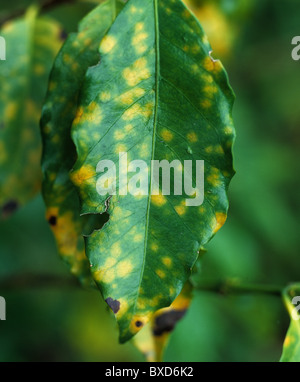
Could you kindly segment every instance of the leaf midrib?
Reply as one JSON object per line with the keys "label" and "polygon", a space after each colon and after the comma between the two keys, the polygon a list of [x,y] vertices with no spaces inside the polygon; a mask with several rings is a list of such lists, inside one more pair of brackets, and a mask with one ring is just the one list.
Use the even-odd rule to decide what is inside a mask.
{"label": "leaf midrib", "polygon": [[[154,158],[155,150],[157,122],[158,118],[158,110],[159,88],[160,62],[159,39],[159,28],[158,5],[158,0],[154,0],[154,9],[155,31],[155,51],[156,55],[155,70],[155,101],[154,112],[153,129],[152,142],[151,163]],[[144,273],[145,265],[147,254],[148,239],[149,225],[149,220],[151,199],[152,179],[152,174],[150,169],[150,177],[148,195],[148,201],[146,215],[145,233],[144,244],[143,262],[138,286],[138,290],[136,296],[135,302],[134,313],[136,310],[138,297]]]}

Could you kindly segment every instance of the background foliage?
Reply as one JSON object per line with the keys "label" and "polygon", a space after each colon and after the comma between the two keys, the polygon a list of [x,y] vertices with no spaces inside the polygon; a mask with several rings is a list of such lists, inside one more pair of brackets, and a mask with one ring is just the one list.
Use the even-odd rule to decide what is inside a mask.
{"label": "background foliage", "polygon": [[[300,10],[298,0],[286,0],[284,8],[280,0],[249,1],[243,0],[210,0],[206,1],[188,1],[203,25],[214,49],[214,57],[222,59],[237,97],[234,109],[234,116],[237,133],[235,148],[235,167],[237,172],[229,191],[231,205],[227,223],[209,245],[201,263],[202,280],[238,279],[244,282],[282,285],[299,281],[299,214],[300,210],[299,183],[300,112],[297,95],[300,87],[299,64],[291,59],[291,38],[299,33],[297,16]],[[64,264],[59,260],[52,235],[45,219],[42,199],[39,193],[32,201],[7,220],[0,222],[0,294],[7,300],[7,321],[0,323],[0,361],[143,361],[142,357],[131,344],[119,345],[115,323],[98,293],[67,286],[73,282]],[[278,361],[289,324],[289,317],[282,301],[278,296],[258,294],[226,294],[197,290],[188,314],[177,326],[165,354],[165,361]],[[76,30],[78,21],[94,6],[91,2],[80,2],[75,5],[65,4],[46,9],[44,14],[53,17],[68,32]],[[12,3],[0,1],[0,20],[5,19],[11,12],[28,6],[32,2],[19,0]],[[39,287],[26,288],[31,273],[52,275],[50,279],[41,278]]]}

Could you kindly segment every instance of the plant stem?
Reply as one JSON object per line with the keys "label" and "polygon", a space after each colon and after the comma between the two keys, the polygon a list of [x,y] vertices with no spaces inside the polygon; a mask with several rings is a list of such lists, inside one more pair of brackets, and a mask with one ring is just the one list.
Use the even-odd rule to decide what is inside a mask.
{"label": "plant stem", "polygon": [[281,297],[282,292],[285,286],[278,285],[258,284],[244,283],[238,280],[234,279],[229,279],[225,280],[212,280],[197,282],[197,285],[195,285],[195,290],[213,292],[223,294],[225,295],[230,294],[264,294],[277,296]]}

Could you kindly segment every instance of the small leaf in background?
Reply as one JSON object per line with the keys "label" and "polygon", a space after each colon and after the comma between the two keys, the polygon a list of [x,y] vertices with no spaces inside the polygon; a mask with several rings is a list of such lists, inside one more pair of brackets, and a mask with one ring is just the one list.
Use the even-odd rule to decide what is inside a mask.
{"label": "small leaf in background", "polygon": [[108,0],[89,13],[80,23],[78,33],[70,34],[57,57],[50,77],[48,93],[43,110],[41,122],[41,128],[43,140],[43,150],[42,165],[44,178],[43,183],[43,195],[47,209],[46,215],[55,237],[60,255],[70,266],[72,273],[79,277],[82,283],[86,285],[95,285],[90,276],[89,264],[85,255],[83,233],[87,233],[95,227],[100,228],[105,222],[105,216],[88,216],[80,217],[80,209],[79,200],[76,189],[69,179],[69,173],[76,159],[76,151],[70,136],[70,130],[76,111],[78,95],[86,72],[89,66],[97,64],[99,60],[98,46],[120,9],[122,5],[119,1]]}
{"label": "small leaf in background", "polygon": [[236,45],[239,37],[245,27],[247,21],[251,16],[257,0],[250,1],[238,0],[233,1],[221,0],[183,0],[200,22],[206,33],[212,46],[214,57],[222,58],[223,61],[233,57]]}
{"label": "small leaf in background", "polygon": [[300,362],[300,284],[294,284],[285,289],[283,293],[283,299],[291,319],[291,323],[286,336],[283,347],[283,352],[280,361],[283,362]]}
{"label": "small leaf in background", "polygon": [[25,16],[15,21],[6,22],[0,33],[6,39],[6,61],[0,61],[0,86],[1,90],[0,97],[0,218],[6,218],[38,193],[41,185],[41,172],[40,168],[41,142],[39,128],[39,121],[43,101],[46,91],[48,78],[52,63],[61,45],[60,33],[61,29],[59,24],[48,18],[38,18],[36,8],[30,8]]}
{"label": "small leaf in background", "polygon": [[133,339],[133,343],[143,354],[148,362],[159,362],[163,361],[163,354],[168,342],[169,338],[175,327],[178,321],[182,319],[186,313],[190,305],[192,298],[192,294],[193,288],[191,284],[187,282],[179,296],[173,302],[170,307],[159,310],[155,313],[151,320]]}
{"label": "small leaf in background", "polygon": [[[92,273],[104,297],[116,315],[120,330],[120,342],[126,342],[141,329],[158,309],[170,306],[190,276],[191,270],[198,256],[199,248],[209,241],[225,222],[228,208],[227,189],[233,174],[231,149],[234,138],[234,130],[231,114],[234,97],[222,64],[210,57],[211,48],[200,25],[181,1],[129,0],[100,45],[101,63],[88,70],[81,94],[80,103],[72,128],[72,136],[77,150],[78,158],[71,178],[80,191],[83,215],[109,213],[109,220],[101,230],[96,231],[86,239],[86,252],[91,264]],[[97,191],[97,184],[100,174],[95,171],[100,160],[110,160],[117,165],[120,152],[126,152],[129,160],[143,160],[150,169],[151,160],[179,160],[182,165],[185,160],[205,160],[205,189],[204,202],[201,206],[188,208],[185,203],[186,195],[120,195],[118,186],[115,195],[100,196]],[[145,177],[151,190],[151,178],[149,172]],[[171,173],[171,185],[175,176]]]}

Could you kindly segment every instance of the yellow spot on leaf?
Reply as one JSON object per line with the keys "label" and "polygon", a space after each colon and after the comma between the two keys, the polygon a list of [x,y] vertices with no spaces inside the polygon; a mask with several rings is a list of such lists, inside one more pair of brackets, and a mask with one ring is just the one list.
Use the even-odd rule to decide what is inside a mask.
{"label": "yellow spot on leaf", "polygon": [[76,125],[79,123],[82,117],[84,111],[82,106],[78,107],[75,118],[73,124]]}
{"label": "yellow spot on leaf", "polygon": [[225,223],[227,218],[227,215],[223,213],[216,213],[216,223],[215,227],[213,231],[214,235]]}
{"label": "yellow spot on leaf", "polygon": [[138,309],[142,309],[141,310],[145,309],[147,305],[146,304],[145,300],[140,298],[141,299],[138,299],[137,305]]}
{"label": "yellow spot on leaf", "polygon": [[198,138],[195,132],[191,132],[187,135],[187,139],[188,139],[190,143],[196,143],[198,140]]}
{"label": "yellow spot on leaf", "polygon": [[127,132],[131,131],[133,129],[133,125],[131,124],[127,124],[126,126],[125,124],[124,130]]}
{"label": "yellow spot on leaf", "polygon": [[206,99],[207,100],[203,100],[200,102],[200,106],[206,109],[211,108],[212,104],[211,101]]}
{"label": "yellow spot on leaf", "polygon": [[143,22],[138,22],[135,26],[135,31],[136,33],[140,32],[144,29],[144,25],[145,26]]}
{"label": "yellow spot on leaf", "polygon": [[146,58],[143,57],[136,60],[132,67],[125,68],[123,71],[123,76],[127,83],[130,87],[135,86],[143,80],[150,78],[151,74],[149,70],[146,66],[147,62]]}
{"label": "yellow spot on leaf", "polygon": [[142,115],[143,111],[140,105],[139,104],[135,104],[124,112],[122,119],[128,121],[126,120],[131,120],[138,116]]}
{"label": "yellow spot on leaf", "polygon": [[203,88],[203,90],[206,94],[208,97],[213,98],[213,97],[218,91],[218,90],[217,86],[213,85],[208,85]]}
{"label": "yellow spot on leaf", "polygon": [[177,206],[175,206],[175,210],[179,216],[183,216],[186,212],[186,208],[187,209],[185,206],[181,205]]}
{"label": "yellow spot on leaf", "polygon": [[227,126],[224,128],[224,132],[226,135],[230,135],[233,134],[234,130],[233,130],[232,126]]}
{"label": "yellow spot on leaf", "polygon": [[290,344],[294,342],[294,338],[290,336],[286,336],[286,338],[285,338],[283,346],[286,347],[290,346]]}
{"label": "yellow spot on leaf", "polygon": [[139,233],[141,234],[136,234],[133,239],[133,240],[135,243],[140,242],[142,241],[144,237],[143,234]]}
{"label": "yellow spot on leaf", "polygon": [[104,92],[101,92],[99,97],[102,102],[107,102],[111,99],[111,95],[110,92],[106,91],[102,91]]}
{"label": "yellow spot on leaf", "polygon": [[142,42],[146,39],[147,39],[149,35],[147,33],[143,32],[137,34],[133,37],[132,42],[132,43],[135,47],[136,46]]}
{"label": "yellow spot on leaf", "polygon": [[217,145],[216,147],[215,145],[215,152],[219,154],[224,154],[224,150],[222,146],[221,145]]}
{"label": "yellow spot on leaf", "polygon": [[118,312],[116,313],[116,317],[119,319],[121,317],[125,314],[127,313],[129,306],[128,301],[126,299],[122,298],[118,298],[118,300],[120,303],[120,308]]}
{"label": "yellow spot on leaf", "polygon": [[77,249],[77,245],[78,235],[75,228],[73,221],[73,215],[71,212],[67,212],[63,215],[59,215],[59,211],[57,207],[49,207],[46,212],[46,219],[49,221],[50,218],[55,217],[56,221],[55,225],[51,225],[51,228],[56,238],[57,243],[59,251],[62,255],[67,256],[74,256],[77,252],[77,258],[78,256]]}
{"label": "yellow spot on leaf", "polygon": [[129,260],[124,260],[120,262],[117,265],[116,269],[116,273],[118,277],[123,278],[130,275],[133,269],[133,265],[131,261]]}
{"label": "yellow spot on leaf", "polygon": [[166,204],[167,200],[165,196],[160,194],[161,195],[153,195],[151,196],[151,200],[152,204],[154,204],[156,206],[161,207]]}
{"label": "yellow spot on leaf", "polygon": [[159,247],[156,243],[152,243],[150,247],[152,251],[157,252],[159,248]]}
{"label": "yellow spot on leaf", "polygon": [[71,174],[71,179],[74,184],[79,186],[84,182],[91,179],[95,176],[95,169],[90,165],[85,165],[80,168],[80,169],[76,171]]}
{"label": "yellow spot on leaf", "polygon": [[119,130],[118,130],[114,132],[114,137],[116,140],[120,140],[124,138],[125,137],[125,133],[123,131]]}
{"label": "yellow spot on leaf", "polygon": [[118,144],[116,147],[116,150],[115,151],[117,154],[122,152],[126,152],[127,150],[127,149],[126,145],[122,144]]}
{"label": "yellow spot on leaf", "polygon": [[207,177],[207,182],[209,182],[212,186],[217,187],[221,185],[221,181],[219,175],[217,174],[212,174]]}
{"label": "yellow spot on leaf", "polygon": [[211,57],[206,57],[203,62],[203,67],[208,71],[213,71],[215,67],[215,63]]}
{"label": "yellow spot on leaf", "polygon": [[113,257],[117,257],[121,255],[122,251],[121,250],[120,244],[121,243],[118,242],[114,243],[111,247],[111,254]]}
{"label": "yellow spot on leaf", "polygon": [[139,44],[135,47],[137,54],[141,55],[145,53],[147,49],[148,46],[144,43],[141,43]]}
{"label": "yellow spot on leaf", "polygon": [[106,270],[99,270],[99,272],[98,274],[94,273],[94,277],[96,281],[105,283],[110,284],[115,278],[115,271],[112,267],[111,269],[104,271]]}
{"label": "yellow spot on leaf", "polygon": [[137,7],[136,9],[136,7],[132,5],[132,7],[131,5],[129,12],[130,10],[130,13],[134,14],[138,12],[139,11]]}
{"label": "yellow spot on leaf", "polygon": [[106,270],[112,268],[117,262],[117,261],[114,257],[110,257],[109,259],[108,257],[105,263],[101,268],[104,270]]}
{"label": "yellow spot on leaf", "polygon": [[168,267],[170,267],[172,264],[172,259],[169,257],[163,257],[162,260],[163,264]]}
{"label": "yellow spot on leaf", "polygon": [[106,35],[102,40],[100,46],[100,52],[104,54],[106,54],[110,52],[115,46],[117,43],[117,42],[116,38],[110,35]]}
{"label": "yellow spot on leaf", "polygon": [[123,104],[128,105],[133,104],[137,99],[142,97],[145,93],[145,90],[141,88],[135,88],[128,91],[120,96],[120,100]]}
{"label": "yellow spot on leaf", "polygon": [[206,83],[212,84],[214,80],[212,75],[207,73],[206,74],[202,74],[201,77],[202,80]]}
{"label": "yellow spot on leaf", "polygon": [[167,142],[171,142],[173,140],[173,136],[174,137],[172,132],[166,129],[163,129],[160,134],[163,140]]}
{"label": "yellow spot on leaf", "polygon": [[159,269],[158,268],[155,272],[159,277],[160,278],[162,279],[166,277],[166,276],[165,272]]}
{"label": "yellow spot on leaf", "polygon": [[144,109],[143,110],[142,114],[146,119],[151,117],[152,113],[153,115],[154,107],[154,103],[152,102],[150,102],[146,104]]}

